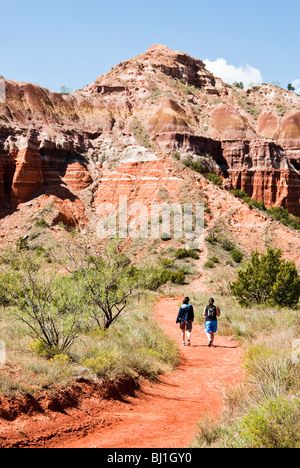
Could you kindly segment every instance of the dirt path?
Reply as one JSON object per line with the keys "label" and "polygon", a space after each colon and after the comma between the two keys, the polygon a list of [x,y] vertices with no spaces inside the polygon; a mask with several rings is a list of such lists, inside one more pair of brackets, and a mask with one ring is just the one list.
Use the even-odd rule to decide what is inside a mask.
{"label": "dirt path", "polygon": [[[197,431],[196,423],[207,413],[217,416],[222,409],[222,387],[240,381],[241,377],[240,357],[241,351],[237,344],[224,337],[216,337],[215,348],[207,348],[207,339],[202,326],[195,325],[192,338],[192,348],[182,347],[182,364],[174,373],[164,376],[160,383],[148,384],[138,391],[135,397],[130,397],[124,402],[117,402],[111,407],[109,416],[113,421],[111,425],[94,432],[81,439],[60,443],[59,447],[76,448],[184,448],[193,440],[193,436]],[[155,311],[156,318],[168,335],[176,340],[182,346],[179,330],[175,324],[175,319],[178,309],[178,299],[163,298],[157,303]]]}

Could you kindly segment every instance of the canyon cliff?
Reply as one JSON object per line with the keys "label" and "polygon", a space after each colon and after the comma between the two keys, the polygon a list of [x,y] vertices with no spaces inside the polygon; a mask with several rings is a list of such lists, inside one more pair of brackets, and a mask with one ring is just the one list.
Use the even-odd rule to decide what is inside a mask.
{"label": "canyon cliff", "polygon": [[0,206],[2,219],[38,199],[38,207],[52,203],[53,208],[52,225],[60,221],[73,227],[92,223],[102,203],[117,203],[117,196],[125,194],[133,201],[153,202],[164,189],[170,198],[178,199],[178,191],[187,184],[186,168],[176,161],[200,162],[204,172],[211,172],[223,177],[225,188],[245,190],[249,196],[264,203],[267,207],[281,206],[300,217],[300,96],[272,85],[267,84],[247,90],[242,90],[226,84],[207,70],[203,62],[182,52],[171,50],[161,44],[149,48],[145,53],[112,68],[109,73],[98,78],[94,83],[72,93],[60,94],[33,84],[5,80],[6,102],[0,104]]}

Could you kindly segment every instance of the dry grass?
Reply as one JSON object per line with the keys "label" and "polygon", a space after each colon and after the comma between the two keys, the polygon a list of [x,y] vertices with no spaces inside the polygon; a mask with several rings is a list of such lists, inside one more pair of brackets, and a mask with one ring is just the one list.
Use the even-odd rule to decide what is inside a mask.
{"label": "dry grass", "polygon": [[[224,395],[225,410],[218,424],[210,420],[204,420],[199,425],[199,432],[193,443],[193,447],[246,448],[250,447],[287,448],[300,447],[299,417],[300,413],[300,364],[293,359],[292,341],[299,336],[299,312],[287,309],[273,309],[262,307],[247,309],[243,309],[229,296],[215,296],[217,301],[223,311],[219,324],[219,333],[231,336],[235,339],[240,341],[244,351],[243,363],[246,376],[243,385],[225,390]],[[205,295],[196,295],[192,298],[197,310],[205,300]]]}
{"label": "dry grass", "polygon": [[0,379],[0,393],[10,397],[19,394],[34,394],[45,391],[54,393],[57,385],[69,387],[76,377],[84,376],[89,379],[102,379],[113,380],[123,376],[152,379],[164,372],[173,370],[179,362],[178,350],[175,342],[166,337],[156,322],[152,312],[157,298],[156,294],[147,294],[138,301],[132,299],[128,312],[108,330],[104,331],[95,327],[82,333],[78,339],[66,354],[61,354],[49,359],[39,355],[39,348],[26,334],[23,326],[9,320],[9,311],[2,311],[0,326],[0,338],[6,343],[7,357],[6,364],[1,368]]}

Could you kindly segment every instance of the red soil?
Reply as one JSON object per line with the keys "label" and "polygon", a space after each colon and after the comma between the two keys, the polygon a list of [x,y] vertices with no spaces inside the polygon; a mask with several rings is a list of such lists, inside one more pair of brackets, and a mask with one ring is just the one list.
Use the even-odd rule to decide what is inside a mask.
{"label": "red soil", "polygon": [[[133,397],[129,397],[124,403],[117,403],[110,410],[109,416],[116,420],[108,427],[101,428],[81,439],[61,443],[56,446],[71,448],[175,448],[185,448],[193,439],[193,435],[197,433],[197,423],[206,415],[218,416],[222,409],[222,388],[241,381],[241,371],[240,362],[241,350],[236,343],[224,337],[216,337],[215,348],[208,348],[206,335],[202,326],[195,325],[193,330],[191,347],[182,347],[182,362],[179,368],[173,373],[162,377],[159,383],[148,384],[143,386]],[[169,336],[177,341],[182,346],[181,335],[175,323],[175,319],[178,309],[178,299],[165,298],[158,302],[155,310],[156,318]]]}
{"label": "red soil", "polygon": [[222,389],[227,386],[241,382],[242,375],[240,363],[241,349],[237,344],[225,337],[216,337],[215,348],[208,348],[203,326],[195,325],[192,336],[192,346],[183,348],[181,340],[181,334],[175,320],[177,315],[179,299],[163,298],[157,304],[155,310],[156,318],[167,334],[178,342],[182,349],[181,354],[182,362],[175,372],[163,376],[158,383],[147,383],[136,389],[131,381],[118,383],[118,391],[113,388],[100,388],[97,383],[79,382],[69,391],[61,394],[59,398],[49,399],[49,404],[43,400],[35,400],[35,405],[26,414],[21,411],[16,417],[0,419],[0,447],[9,447],[88,448],[93,447],[108,448],[184,448],[190,443],[197,432],[197,424],[205,415],[217,417],[222,412]]}

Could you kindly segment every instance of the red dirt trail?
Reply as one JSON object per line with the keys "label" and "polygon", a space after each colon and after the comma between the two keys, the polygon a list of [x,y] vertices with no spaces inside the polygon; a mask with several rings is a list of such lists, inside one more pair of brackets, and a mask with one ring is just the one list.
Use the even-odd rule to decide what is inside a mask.
{"label": "red dirt trail", "polygon": [[197,432],[197,423],[206,415],[218,416],[222,410],[222,388],[240,382],[242,375],[240,358],[242,349],[234,342],[225,337],[216,336],[214,348],[207,348],[207,339],[202,325],[194,325],[191,347],[183,347],[180,332],[175,320],[178,310],[178,299],[164,298],[157,303],[155,310],[155,316],[167,335],[176,340],[182,348],[182,362],[175,372],[163,376],[159,383],[145,384],[136,393],[134,397],[126,397],[126,402],[117,402],[109,406],[109,416],[112,423],[107,427],[103,427],[80,439],[63,441],[57,443],[56,447],[66,448],[184,448],[193,441],[193,437]]}

